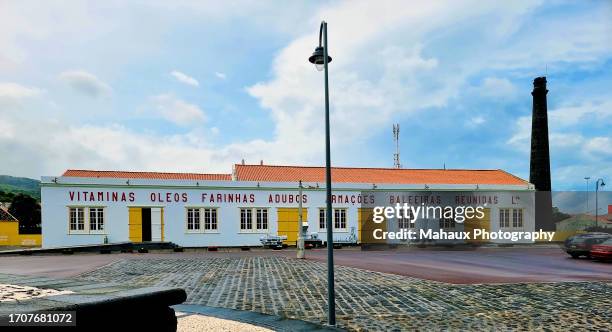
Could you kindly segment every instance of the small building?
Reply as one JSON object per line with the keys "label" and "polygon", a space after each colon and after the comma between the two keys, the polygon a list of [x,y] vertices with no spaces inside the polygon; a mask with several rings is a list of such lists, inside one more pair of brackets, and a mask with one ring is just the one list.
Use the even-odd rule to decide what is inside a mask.
{"label": "small building", "polygon": [[10,214],[6,208],[0,206],[0,246],[41,246],[42,239],[41,234],[20,234],[19,227],[19,221],[14,216]]}
{"label": "small building", "polygon": [[[259,246],[261,236],[278,235],[287,237],[286,243],[293,246],[297,240],[298,206],[302,201],[303,220],[308,224],[308,232],[326,240],[326,216],[325,167],[254,165],[236,164],[231,173],[219,174],[69,170],[60,176],[44,176],[41,184],[43,247],[52,247],[121,242],[167,241],[186,247],[208,247]],[[535,228],[533,214],[533,186],[526,181],[502,170],[357,168],[333,167],[332,172],[333,235],[335,240],[355,239],[360,243],[374,205],[388,206],[403,202],[412,205],[485,205],[486,215],[478,226],[494,232],[500,229],[531,231]],[[407,225],[401,220],[386,220],[384,227],[389,230],[407,227],[431,227],[461,231],[468,226],[445,220],[420,220],[427,225]],[[302,181],[302,195],[299,194],[298,181]],[[492,242],[508,242],[503,239]]]}

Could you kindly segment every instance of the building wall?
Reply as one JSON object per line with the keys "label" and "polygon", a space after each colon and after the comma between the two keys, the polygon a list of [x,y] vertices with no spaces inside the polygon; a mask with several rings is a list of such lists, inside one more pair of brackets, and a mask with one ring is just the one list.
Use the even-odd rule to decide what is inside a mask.
{"label": "building wall", "polygon": [[[109,242],[120,242],[129,241],[128,212],[129,207],[163,207],[164,239],[186,247],[229,246],[257,246],[265,232],[240,232],[240,207],[255,207],[268,208],[268,234],[277,235],[277,208],[297,208],[298,192],[296,188],[289,188],[280,184],[276,187],[261,187],[248,182],[249,187],[232,185],[226,187],[206,186],[202,182],[197,186],[171,186],[87,184],[61,184],[44,183],[41,190],[42,198],[42,214],[43,248],[103,243],[106,236]],[[69,234],[69,207],[103,207],[105,212],[105,231],[100,234]],[[497,196],[499,201],[491,207],[491,231],[496,231],[499,226],[497,212],[498,207],[519,206],[525,209],[523,229],[531,231],[534,227],[533,212],[530,207],[529,199],[533,192],[524,190],[513,195],[509,192],[501,190],[497,191],[478,192],[479,195]],[[334,241],[345,240],[351,236],[351,229],[357,237],[358,228],[358,208],[372,204],[360,204],[360,197],[371,195],[356,188],[335,190],[333,195],[342,195],[342,199],[334,202],[333,207],[347,209],[347,231],[334,231]],[[187,207],[218,207],[218,231],[214,233],[199,233],[195,234],[186,232],[186,219]],[[320,239],[326,240],[325,230],[319,230],[319,208],[325,208],[325,190],[321,188],[304,190],[305,197],[303,207],[307,209],[309,229],[309,233],[318,233]],[[376,198],[375,205],[390,205],[388,195],[379,197],[373,194]],[[241,202],[229,202],[228,195],[241,195]],[[515,203],[511,202],[513,197],[521,196]],[[406,195],[411,195],[412,191],[401,191]],[[430,221],[433,225],[437,225],[437,221]],[[458,225],[457,230],[461,230],[462,225]],[[246,196],[246,202],[242,201]]]}
{"label": "building wall", "polygon": [[42,238],[42,234],[19,234],[19,229],[17,221],[0,221],[0,246],[41,246]]}

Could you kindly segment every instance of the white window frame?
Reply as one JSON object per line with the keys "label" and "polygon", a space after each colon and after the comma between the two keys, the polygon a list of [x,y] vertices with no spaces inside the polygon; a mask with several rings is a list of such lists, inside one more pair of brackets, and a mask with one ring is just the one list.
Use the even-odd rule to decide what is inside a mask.
{"label": "white window frame", "polygon": [[[255,218],[254,229],[258,232],[268,232],[270,223],[269,213],[269,209],[267,208],[254,208]],[[260,225],[260,213],[261,211],[262,223],[263,225],[264,220],[263,216],[265,215],[265,227],[259,227]]]}
{"label": "white window frame", "polygon": [[[106,206],[67,206],[68,221],[67,230],[67,235],[94,235],[107,234],[106,213]],[[103,229],[91,230],[91,216],[90,214],[92,209],[101,210],[101,223],[96,223],[96,225],[100,224]],[[81,213],[83,229],[72,229],[73,221],[72,223],[73,217],[72,211],[75,210],[77,219],[79,216],[79,210]],[[97,214],[96,218],[97,220],[98,216]]]}
{"label": "white window frame", "polygon": [[[69,234],[88,234],[86,215],[87,208],[82,206],[74,206],[72,207],[68,207],[68,230]],[[78,229],[79,224],[83,224],[83,229]],[[81,212],[80,216],[83,221],[79,222],[79,211]],[[76,229],[72,229],[72,224],[77,225]],[[73,215],[73,209],[75,213],[73,217]],[[76,221],[73,223],[73,219]]]}
{"label": "white window frame", "polygon": [[512,213],[511,224],[513,229],[523,229],[524,227],[524,212],[522,208],[514,208],[513,210],[512,208]]}
{"label": "white window frame", "polygon": [[[348,232],[348,209],[346,208],[334,208],[333,211],[333,223],[334,231],[344,232]],[[339,212],[341,216],[343,214],[340,212],[344,212],[344,227],[337,227],[336,224],[337,219],[336,212]],[[342,220],[338,221],[342,223]],[[342,226],[341,223],[340,226]]]}
{"label": "white window frame", "polygon": [[[219,233],[220,220],[219,215],[219,208],[214,206],[185,206],[185,234]],[[194,228],[189,230],[190,213],[190,209],[197,213],[199,222],[196,224],[194,219]],[[210,225],[216,224],[216,228],[211,228],[207,229],[207,213],[210,220]],[[197,224],[199,227],[195,227]],[[194,218],[196,216],[194,213]]]}
{"label": "white window frame", "polygon": [[[269,232],[270,226],[270,207],[239,207],[239,228],[238,233],[260,233],[264,234]],[[258,211],[265,210],[267,219],[267,228],[258,228],[257,220],[258,222]],[[243,211],[246,211],[246,216],[250,216],[250,228],[243,228]]]}
{"label": "white window frame", "polygon": [[[202,231],[205,233],[219,233],[219,217],[218,208],[212,207],[206,207],[201,209],[204,215],[203,222],[203,226]],[[210,224],[210,228],[207,228],[208,224]],[[207,214],[209,219],[211,219],[207,221]]]}
{"label": "white window frame", "polygon": [[[200,233],[202,230],[202,215],[200,207],[186,207],[186,218],[185,229],[186,233]],[[190,223],[190,219],[193,221]],[[190,228],[190,224],[193,226]],[[197,219],[197,224],[196,222]]]}
{"label": "white window frame", "polygon": [[500,208],[499,211],[499,218],[498,222],[500,230],[501,229],[505,229],[512,228],[512,208]]}
{"label": "white window frame", "polygon": [[[332,208],[332,227],[334,232],[348,232],[349,227],[348,226],[349,223],[348,218],[348,208]],[[327,224],[326,219],[327,215],[326,212],[326,208],[319,208],[319,215],[318,222],[319,230],[321,231],[325,231],[326,229]],[[336,211],[340,211],[340,210],[344,211],[344,228],[337,228],[336,225]],[[323,217],[323,219],[325,227],[321,229],[321,217]]]}
{"label": "white window frame", "polygon": [[[323,231],[327,229],[326,216],[326,209],[324,208],[319,208],[318,222],[319,230]],[[323,227],[320,226],[323,225]],[[322,222],[324,223],[321,223]]]}
{"label": "white window frame", "polygon": [[[106,225],[105,224],[105,209],[102,207],[90,207],[86,210],[88,210],[88,217],[89,233],[94,234],[104,234]],[[94,220],[92,220],[92,212],[96,213],[95,214]],[[96,225],[97,229],[93,229],[92,225]]]}
{"label": "white window frame", "polygon": [[[397,220],[398,228],[398,229],[402,230],[403,229],[413,229],[417,226],[416,225],[413,214],[411,210],[408,210],[408,218],[404,218],[403,216],[398,216]],[[407,225],[409,227],[401,227]]]}

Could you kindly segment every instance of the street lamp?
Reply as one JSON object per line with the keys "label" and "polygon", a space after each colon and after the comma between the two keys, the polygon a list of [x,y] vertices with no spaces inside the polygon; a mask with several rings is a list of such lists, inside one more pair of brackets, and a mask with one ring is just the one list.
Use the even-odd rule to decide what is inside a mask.
{"label": "street lamp", "polygon": [[589,185],[589,181],[590,177],[586,176],[588,177],[584,177],[584,178],[586,181],[586,216],[588,216],[588,201]]}
{"label": "street lamp", "polygon": [[600,185],[602,188],[606,185],[605,184],[602,178],[598,178],[596,182],[596,196],[595,219],[595,227],[597,227],[598,217],[598,193]]}
{"label": "street lamp", "polygon": [[325,126],[326,160],[326,215],[327,237],[327,251],[328,255],[327,259],[328,271],[328,324],[332,326],[336,324],[335,309],[334,271],[333,254],[332,206],[331,195],[332,197],[331,178],[330,138],[329,101],[328,74],[328,64],[332,59],[328,54],[327,22],[322,21],[320,26],[319,41],[319,46],[315,48],[314,53],[308,58],[309,62],[313,63],[318,71],[324,70],[325,104]]}

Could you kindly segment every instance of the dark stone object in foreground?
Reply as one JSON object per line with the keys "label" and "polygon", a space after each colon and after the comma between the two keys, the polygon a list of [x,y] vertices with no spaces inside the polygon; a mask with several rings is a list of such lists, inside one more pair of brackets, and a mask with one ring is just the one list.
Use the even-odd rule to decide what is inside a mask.
{"label": "dark stone object in foreground", "polygon": [[535,222],[536,230],[541,229],[550,231],[555,229],[555,225],[552,221],[552,207],[551,184],[550,159],[547,108],[547,95],[548,91],[546,87],[547,82],[545,77],[538,77],[533,80],[534,88],[532,92],[533,99],[532,122],[531,148],[530,163],[530,173],[529,182],[534,184],[536,190],[535,201]]}
{"label": "dark stone object in foreground", "polygon": [[174,310],[170,306],[182,303],[186,300],[186,293],[183,289],[159,287],[132,288],[128,285],[122,285],[111,283],[98,283],[90,281],[53,279],[49,278],[6,275],[0,274],[0,283],[71,291],[75,293],[36,298],[15,302],[4,302],[0,308],[0,322],[6,321],[11,313],[30,313],[54,311],[76,311],[76,326],[70,327],[21,327],[16,329],[20,330],[61,331],[67,330],[74,331],[123,331],[128,329],[158,331],[176,331],[177,321]]}

